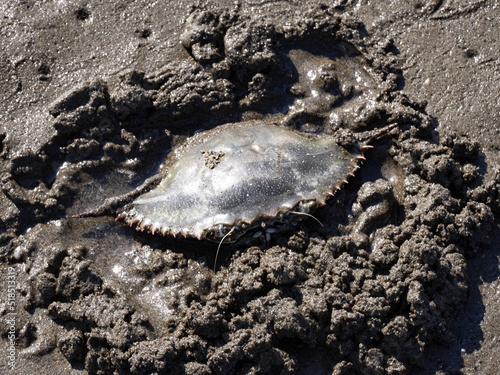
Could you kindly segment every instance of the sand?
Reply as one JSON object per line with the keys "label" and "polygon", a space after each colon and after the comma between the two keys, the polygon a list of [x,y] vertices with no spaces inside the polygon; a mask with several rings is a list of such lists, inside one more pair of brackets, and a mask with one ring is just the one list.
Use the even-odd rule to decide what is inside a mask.
{"label": "sand", "polygon": [[[341,1],[303,7],[285,2],[223,2],[201,9],[188,2],[172,4],[136,1],[116,6],[91,1],[70,3],[10,3],[1,5],[0,163],[1,168],[0,223],[2,285],[0,372],[16,374],[49,373],[286,373],[493,374],[497,372],[496,342],[499,330],[498,303],[500,249],[498,245],[499,182],[498,19],[500,11],[494,1],[394,2],[381,4]],[[130,192],[148,177],[170,167],[173,151],[195,132],[242,120],[271,122],[335,137],[345,148],[355,147],[355,136],[394,121],[401,125],[397,132],[374,142],[361,171],[316,214],[325,227],[308,220],[257,247],[223,248],[214,273],[215,244],[140,234],[107,216],[79,219],[69,217],[100,205],[107,198]],[[8,356],[11,336],[16,341],[15,367]],[[308,81],[306,71],[321,72],[321,80]],[[320,91],[319,101],[310,93]]]}

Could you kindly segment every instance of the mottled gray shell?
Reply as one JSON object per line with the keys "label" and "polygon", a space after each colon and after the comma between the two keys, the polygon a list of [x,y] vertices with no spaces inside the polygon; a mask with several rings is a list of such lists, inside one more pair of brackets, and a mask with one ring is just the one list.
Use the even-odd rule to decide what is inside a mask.
{"label": "mottled gray shell", "polygon": [[192,142],[180,155],[166,176],[157,187],[133,201],[130,208],[117,217],[151,232],[219,241],[232,229],[234,230],[224,240],[231,243],[251,231],[254,238],[260,236],[259,228],[268,227],[270,232],[275,231],[277,227],[286,226],[291,217],[296,221],[300,215],[292,215],[296,212],[303,213],[313,212],[318,206],[324,205],[327,199],[345,180],[348,175],[358,168],[357,162],[360,157],[349,153],[330,138],[307,136],[286,128],[261,122],[237,124],[221,126],[215,130],[198,134]]}

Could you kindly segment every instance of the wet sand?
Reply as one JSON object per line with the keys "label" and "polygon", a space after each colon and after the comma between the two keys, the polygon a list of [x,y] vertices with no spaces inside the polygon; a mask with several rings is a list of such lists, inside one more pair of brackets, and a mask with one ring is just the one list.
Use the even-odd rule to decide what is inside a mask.
{"label": "wet sand", "polygon": [[[243,2],[238,10],[228,3],[226,13],[219,10],[185,21],[194,10],[188,1],[175,5],[141,2],[109,6],[93,1],[61,5],[31,4],[2,5],[0,126],[2,182],[0,225],[3,275],[12,267],[16,276],[16,371],[9,370],[7,354],[0,360],[1,373],[84,373],[176,371],[191,373],[274,372],[319,373],[423,373],[496,374],[495,340],[500,329],[497,292],[499,288],[498,205],[499,136],[498,9],[494,1],[452,1],[378,5],[331,2],[332,10],[311,6],[304,10],[286,2]],[[327,230],[306,222],[298,231],[279,236],[271,248],[223,249],[219,273],[212,274],[214,246],[139,235],[107,217],[78,220],[67,216],[95,207],[107,197],[128,192],[161,168],[164,156],[198,129],[246,119],[278,121],[277,113],[292,101],[304,106],[286,122],[302,130],[328,133],[345,126],[350,133],[338,135],[340,142],[389,118],[405,124],[398,135],[374,145],[377,150],[358,176],[319,215]],[[362,87],[340,89],[332,101],[341,121],[324,120],[321,104],[307,98],[308,83],[301,81],[301,69],[310,69],[310,58],[294,60],[291,48],[324,55],[366,75]],[[398,207],[434,230],[436,239],[426,243],[427,234],[411,234],[420,227],[397,215]],[[401,248],[392,255],[382,247],[383,258],[373,255],[374,237],[384,242],[399,236]],[[409,259],[401,280],[384,284],[376,275],[393,272],[404,255]],[[8,353],[9,305],[2,304],[2,351]],[[403,201],[391,192],[411,176],[416,191],[402,190]],[[383,285],[394,286],[393,300],[378,301]],[[350,289],[341,295],[358,301],[338,304],[338,285]],[[379,159],[397,163],[403,172],[387,172],[387,164]],[[1,284],[2,300],[9,299],[8,281]],[[362,107],[368,100],[380,103],[375,110]],[[342,43],[352,44],[360,53],[352,55]],[[411,204],[437,211],[435,218]],[[374,339],[358,333],[365,329],[379,336]],[[459,233],[438,225],[452,223]],[[395,229],[379,217],[394,219]],[[339,202],[345,213],[334,211]],[[354,270],[346,276],[340,269]]]}

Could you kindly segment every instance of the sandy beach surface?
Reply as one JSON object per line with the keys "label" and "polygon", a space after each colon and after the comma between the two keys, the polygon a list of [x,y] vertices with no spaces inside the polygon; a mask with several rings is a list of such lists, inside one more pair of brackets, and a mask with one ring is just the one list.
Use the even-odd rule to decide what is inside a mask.
{"label": "sandy beach surface", "polygon": [[[315,2],[249,0],[208,2],[134,0],[117,2],[85,1],[7,1],[0,4],[0,367],[2,374],[498,374],[500,326],[500,151],[500,8],[496,0],[329,1]],[[369,139],[373,148],[365,152],[366,160],[353,175],[333,176],[350,181],[313,214],[319,220],[296,220],[283,231],[236,247],[223,245],[216,262],[217,243],[149,234],[154,225],[141,232],[113,219],[150,187],[136,190],[148,177],[166,174],[190,145],[210,133],[265,122],[332,140],[350,155],[357,155],[366,135],[389,124],[398,124],[381,137]],[[102,216],[81,218],[74,217],[119,196],[124,199],[109,201]],[[255,181],[282,187],[278,174],[256,175]],[[196,198],[179,194],[179,207]],[[250,194],[261,193],[243,184]]]}

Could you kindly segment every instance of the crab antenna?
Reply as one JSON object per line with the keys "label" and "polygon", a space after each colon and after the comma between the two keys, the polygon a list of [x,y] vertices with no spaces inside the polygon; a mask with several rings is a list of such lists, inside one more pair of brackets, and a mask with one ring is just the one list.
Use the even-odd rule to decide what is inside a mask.
{"label": "crab antenna", "polygon": [[219,251],[223,242],[228,236],[232,234],[235,229],[235,227],[232,227],[230,231],[226,234],[223,237],[219,243],[216,253],[216,255],[214,263],[214,272],[216,272],[216,264],[218,257]]}
{"label": "crab antenna", "polygon": [[318,219],[314,216],[310,214],[301,212],[294,211],[290,211],[291,214],[300,215],[306,216],[312,218],[322,226],[324,226],[319,219]]}

